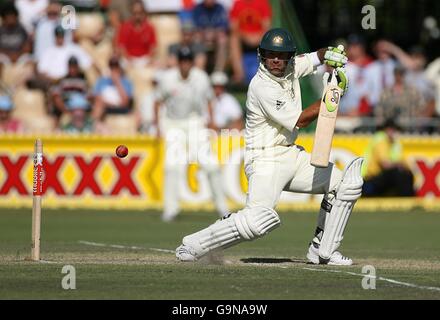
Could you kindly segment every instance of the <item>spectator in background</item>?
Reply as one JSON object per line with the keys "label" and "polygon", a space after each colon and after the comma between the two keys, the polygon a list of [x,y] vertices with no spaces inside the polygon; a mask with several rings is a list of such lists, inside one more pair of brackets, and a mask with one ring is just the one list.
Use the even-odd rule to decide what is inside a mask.
{"label": "spectator in background", "polygon": [[364,163],[362,169],[362,173],[364,180],[362,195],[366,197],[389,196],[405,197],[414,196],[413,175],[403,161],[402,146],[399,141],[397,135],[400,129],[393,120],[389,119],[384,124],[382,128],[373,137],[366,151],[364,158]]}
{"label": "spectator in background", "polygon": [[92,116],[99,126],[101,122],[106,114],[127,114],[133,111],[133,86],[130,80],[124,76],[124,73],[117,57],[112,57],[109,62],[110,76],[99,78],[95,86],[94,93],[95,101],[92,110]]}
{"label": "spectator in background", "polygon": [[18,12],[13,3],[7,3],[2,6],[1,13],[2,23],[0,27],[0,64],[6,64],[25,63],[30,61],[30,57],[31,45],[30,40],[26,31],[18,20]]}
{"label": "spectator in background", "polygon": [[393,86],[384,90],[380,97],[379,103],[374,110],[374,114],[378,122],[383,122],[387,119],[394,119],[398,125],[411,130],[417,125],[417,118],[428,117],[430,116],[425,107],[426,106],[423,97],[415,87],[407,85],[405,82],[405,69],[402,65],[397,65],[394,72],[395,82]]}
{"label": "spectator in background", "polygon": [[270,28],[272,12],[271,7],[268,0],[236,0],[230,12],[230,42],[231,60],[233,71],[233,81],[237,83],[247,82],[248,84],[256,72],[259,64],[257,54],[257,49],[260,41],[265,32]]}
{"label": "spectator in background", "polygon": [[[55,28],[61,24],[61,10],[62,8],[58,1],[51,0],[47,8],[46,12],[46,16],[41,19],[38,23],[36,27],[35,33],[34,48],[34,56],[37,61],[39,61],[44,51],[48,48],[54,47],[56,43]],[[65,30],[64,36],[65,38],[65,43],[68,44],[72,43],[72,34],[70,30]]]}
{"label": "spectator in background", "polygon": [[413,86],[422,94],[426,104],[425,108],[427,116],[433,116],[435,113],[435,90],[434,85],[428,78],[425,72],[425,70],[427,63],[427,58],[422,47],[412,47],[409,54],[393,43],[386,41],[382,41],[381,44],[384,50],[385,50],[398,59],[399,63],[404,66],[406,70],[406,75],[405,80],[408,85]]}
{"label": "spectator in background", "polygon": [[66,3],[72,5],[76,10],[80,12],[91,11],[99,9],[100,5],[100,0],[59,0],[62,4]]}
{"label": "spectator in background", "polygon": [[91,57],[79,46],[73,43],[69,42],[66,43],[65,36],[65,32],[64,27],[58,26],[54,29],[55,41],[55,45],[44,50],[37,64],[37,69],[42,79],[50,83],[56,82],[64,77],[68,74],[68,61],[73,55],[77,59],[82,70],[86,70],[93,66]]}
{"label": "spectator in background", "polygon": [[437,115],[440,115],[440,58],[438,58],[429,64],[426,70],[426,75],[427,79],[433,83],[436,90],[436,109]]}
{"label": "spectator in background", "polygon": [[226,92],[226,86],[228,82],[228,78],[225,73],[216,71],[211,76],[211,83],[213,87],[215,96],[213,103],[213,119],[214,125],[218,130],[225,129],[233,130],[234,129],[240,131],[243,129],[243,114],[241,106],[234,96]]}
{"label": "spectator in background", "polygon": [[66,76],[59,81],[56,85],[51,88],[51,99],[53,106],[53,112],[57,119],[58,119],[64,114],[68,111],[67,103],[72,95],[77,95],[79,94],[88,99],[90,95],[89,88],[87,81],[79,65],[79,61],[76,57],[72,56],[68,61],[68,72]]}
{"label": "spectator in background", "polygon": [[155,53],[155,49],[157,45],[156,34],[154,27],[148,20],[146,11],[143,2],[138,0],[133,2],[131,6],[131,18],[123,23],[120,27],[117,36],[117,44],[119,53],[129,65],[135,66],[145,66],[151,63]]}
{"label": "spectator in background", "polygon": [[368,65],[374,61],[366,52],[366,43],[364,38],[360,35],[352,34],[347,38],[347,53],[349,60],[346,66],[347,77],[350,79],[350,86],[343,99],[341,99],[341,103],[338,112],[339,115],[344,116],[361,116],[369,113],[369,109],[367,95],[365,91],[365,71]]}
{"label": "spectator in background", "polygon": [[228,48],[228,16],[224,7],[215,0],[203,0],[203,2],[195,6],[193,10],[193,20],[197,30],[196,35],[198,42],[203,43],[207,49],[208,53],[208,56],[213,56],[213,59],[209,59],[209,61],[213,60],[213,62],[208,62],[208,71],[223,71],[225,68],[227,60]]}
{"label": "spectator in background", "polygon": [[394,70],[396,63],[388,52],[383,46],[383,44],[380,40],[374,47],[375,55],[376,53],[377,60],[370,64],[368,66],[365,71],[365,91],[367,94],[369,109],[368,113],[373,112],[374,108],[378,103],[381,95],[384,90],[391,87],[394,83]]}
{"label": "spectator in background", "polygon": [[49,4],[49,0],[16,0],[15,5],[19,13],[20,22],[26,30],[28,34],[32,36],[34,34],[35,28],[38,22],[44,15]]}
{"label": "spectator in background", "polygon": [[128,20],[130,17],[130,5],[131,1],[123,0],[110,0],[108,7],[108,18],[110,25],[112,28],[114,33],[116,33],[120,28],[123,22]]}
{"label": "spectator in background", "polygon": [[69,113],[70,117],[70,121],[63,126],[62,131],[68,133],[72,134],[87,133],[93,133],[93,123],[92,119],[89,115],[88,112],[90,108],[89,106],[89,102],[85,96],[79,93],[75,93],[70,96],[66,102],[67,109]]}
{"label": "spectator in background", "polygon": [[207,61],[206,50],[205,46],[201,43],[195,41],[194,36],[195,27],[191,21],[187,21],[182,24],[182,34],[181,41],[178,43],[170,45],[168,49],[168,67],[178,67],[178,53],[182,47],[190,47],[194,55],[194,62],[195,66],[205,71]]}
{"label": "spectator in background", "polygon": [[22,123],[18,120],[13,118],[12,115],[13,105],[12,101],[10,97],[6,95],[0,95],[0,133],[18,133],[23,132],[23,128]]}

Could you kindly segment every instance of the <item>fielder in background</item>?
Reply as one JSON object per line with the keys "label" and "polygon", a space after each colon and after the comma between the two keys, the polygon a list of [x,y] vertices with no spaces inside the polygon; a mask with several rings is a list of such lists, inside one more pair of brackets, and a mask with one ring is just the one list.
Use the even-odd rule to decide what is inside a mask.
{"label": "fielder in background", "polygon": [[213,107],[213,114],[214,124],[218,130],[226,129],[229,130],[236,130],[241,131],[243,128],[243,114],[241,106],[235,97],[226,91],[226,86],[228,82],[228,78],[226,74],[216,70],[211,76],[211,83],[213,87],[215,96]]}
{"label": "fielder in background", "polygon": [[[157,87],[154,108],[154,124],[158,129],[158,138],[163,134],[165,141],[165,171],[164,204],[163,220],[168,222],[173,220],[179,213],[179,191],[183,178],[184,171],[190,163],[198,163],[207,174],[210,187],[217,211],[221,217],[229,214],[225,199],[222,183],[220,167],[217,159],[211,152],[209,134],[209,129],[214,129],[212,111],[213,91],[207,74],[194,66],[194,55],[190,47],[180,47],[178,54],[178,67],[167,70],[161,77]],[[162,118],[160,111],[161,106],[165,106],[165,111]]]}
{"label": "fielder in background", "polygon": [[333,47],[325,48],[309,54],[296,56],[296,48],[292,35],[284,29],[277,28],[267,31],[261,40],[258,52],[260,61],[259,70],[250,83],[247,97],[245,170],[248,181],[248,193],[246,207],[242,210],[216,222],[207,228],[183,238],[183,244],[176,249],[176,257],[182,261],[195,261],[211,251],[232,246],[246,240],[252,240],[262,237],[280,225],[280,219],[274,208],[277,204],[282,191],[316,194],[324,194],[317,227],[307,254],[308,261],[317,264],[352,265],[352,260],[344,256],[337,250],[342,240],[345,227],[354,205],[361,194],[363,182],[361,175],[362,158],[354,159],[342,172],[331,163],[327,168],[315,168],[310,163],[310,155],[302,147],[295,144],[299,129],[307,126],[318,117],[321,100],[302,110],[302,105],[299,79],[313,73],[318,66],[324,63],[336,68],[337,77],[331,77],[327,72],[324,77],[324,90],[329,84],[338,86],[345,92],[348,85],[343,66],[348,62],[345,52]]}

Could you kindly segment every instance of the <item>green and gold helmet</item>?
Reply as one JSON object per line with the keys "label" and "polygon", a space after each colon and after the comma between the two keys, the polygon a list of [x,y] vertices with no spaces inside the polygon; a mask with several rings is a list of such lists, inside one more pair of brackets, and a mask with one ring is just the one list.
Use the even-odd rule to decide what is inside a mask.
{"label": "green and gold helmet", "polygon": [[264,59],[267,51],[287,53],[291,53],[291,58],[295,56],[297,49],[293,38],[289,31],[282,28],[275,28],[266,32],[262,38],[258,50],[259,57]]}

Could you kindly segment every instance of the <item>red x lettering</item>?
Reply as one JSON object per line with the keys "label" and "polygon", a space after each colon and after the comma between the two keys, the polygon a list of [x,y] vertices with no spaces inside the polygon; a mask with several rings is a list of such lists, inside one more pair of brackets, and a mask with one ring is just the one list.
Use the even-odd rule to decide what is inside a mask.
{"label": "red x lettering", "polygon": [[82,173],[82,178],[74,192],[74,195],[82,195],[85,189],[90,189],[94,195],[101,195],[103,194],[95,179],[94,175],[95,171],[102,159],[102,157],[98,156],[93,158],[93,159],[90,163],[86,163],[86,161],[81,157],[75,155],[74,159]]}
{"label": "red x lettering", "polygon": [[417,192],[417,196],[423,197],[432,192],[436,197],[440,197],[440,191],[439,187],[436,182],[436,179],[440,171],[440,161],[436,162],[433,167],[429,167],[424,161],[418,160],[416,163],[424,177],[424,182],[421,188]]}
{"label": "red x lettering", "polygon": [[20,175],[22,171],[23,167],[28,159],[28,156],[23,155],[19,157],[15,163],[10,160],[8,156],[0,156],[0,160],[4,167],[7,174],[7,178],[0,190],[0,195],[4,195],[8,194],[11,189],[15,188],[20,195],[28,195],[28,192],[21,179]]}
{"label": "red x lettering", "polygon": [[128,164],[124,164],[120,159],[116,157],[112,157],[112,160],[116,168],[119,173],[119,179],[112,190],[110,195],[118,195],[124,188],[128,189],[131,195],[140,195],[140,193],[133,181],[132,172],[136,166],[140,158],[137,156],[131,158]]}
{"label": "red x lettering", "polygon": [[53,189],[56,195],[67,195],[63,187],[58,178],[58,172],[65,159],[65,156],[60,156],[55,159],[55,161],[51,162],[44,157],[43,164],[45,176],[43,183],[43,192],[45,193],[48,189]]}

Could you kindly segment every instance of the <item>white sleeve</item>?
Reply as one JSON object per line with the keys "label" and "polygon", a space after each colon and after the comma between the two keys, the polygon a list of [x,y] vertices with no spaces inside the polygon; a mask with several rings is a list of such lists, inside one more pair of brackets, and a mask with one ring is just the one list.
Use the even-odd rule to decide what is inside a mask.
{"label": "white sleeve", "polygon": [[316,71],[315,60],[313,56],[315,54],[316,56],[316,53],[313,53],[309,54],[305,54],[295,57],[295,78],[301,78],[311,74]]}
{"label": "white sleeve", "polygon": [[276,92],[276,90],[269,88],[265,90],[257,90],[259,91],[253,90],[254,94],[257,99],[263,113],[267,117],[285,128],[290,131],[293,131],[300,116],[302,111],[297,109],[296,111],[295,106],[291,105],[282,98],[281,99],[281,94]]}

